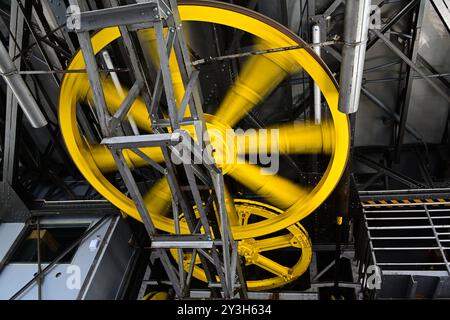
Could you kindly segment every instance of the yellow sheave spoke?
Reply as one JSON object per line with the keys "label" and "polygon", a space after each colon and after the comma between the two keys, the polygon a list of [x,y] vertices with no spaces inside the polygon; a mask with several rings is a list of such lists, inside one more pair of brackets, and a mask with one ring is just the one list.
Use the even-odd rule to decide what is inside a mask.
{"label": "yellow sheave spoke", "polygon": [[278,276],[284,277],[288,277],[290,273],[290,268],[284,266],[274,261],[259,254],[257,254],[256,258],[254,258],[253,264],[254,264]]}
{"label": "yellow sheave spoke", "polygon": [[169,216],[169,210],[171,206],[171,193],[169,185],[167,179],[164,177],[159,180],[159,181],[155,183],[152,187],[143,197],[146,207],[148,211],[151,215],[158,215]]}
{"label": "yellow sheave spoke", "polygon": [[[133,118],[139,128],[151,133],[151,129],[148,111],[142,99],[138,97],[130,108],[129,113]],[[119,108],[124,98],[122,98],[117,90],[111,80],[104,80],[102,83],[104,93],[107,106],[111,114],[114,114]],[[92,93],[92,89],[89,89],[87,95],[88,101],[94,105]],[[127,96],[128,94],[127,90],[123,89],[124,95]]]}
{"label": "yellow sheave spoke", "polygon": [[260,252],[274,250],[283,248],[290,247],[292,246],[291,241],[293,237],[292,233],[286,235],[278,236],[260,240],[257,240],[255,245],[259,253]]}
{"label": "yellow sheave spoke", "polygon": [[[262,102],[267,95],[274,90],[283,79],[290,74],[299,71],[297,66],[290,57],[289,52],[280,52],[261,55],[251,56],[245,63],[237,79],[227,93],[215,115],[225,123],[232,127],[239,122],[241,118],[256,105]],[[256,47],[258,49],[265,49],[274,48],[269,44],[259,40]]]}
{"label": "yellow sheave spoke", "polygon": [[300,198],[305,197],[309,190],[304,189],[296,184],[283,177],[276,175],[262,174],[263,169],[255,165],[247,164],[236,164],[228,173],[236,180],[255,193],[263,197],[268,201],[281,209],[286,209],[296,202]]}
{"label": "yellow sheave spoke", "polygon": [[257,130],[248,130],[244,133],[236,133],[237,151],[239,155],[254,153],[275,154],[273,153],[290,154],[331,154],[334,144],[333,136],[334,138],[333,126],[327,122],[320,125],[315,125],[300,123],[293,123],[280,126]]}
{"label": "yellow sheave spoke", "polygon": [[[96,164],[101,171],[105,173],[108,172],[112,172],[117,170],[116,164],[110,150],[106,146],[102,145],[96,145],[88,147]],[[147,166],[150,164],[136,154],[130,150],[123,150],[123,154],[126,161],[129,167],[138,167]],[[157,162],[161,162],[164,161],[161,149],[158,147],[148,147],[138,149],[144,153],[153,160]]]}
{"label": "yellow sheave spoke", "polygon": [[250,216],[250,214],[248,213],[240,213],[242,214],[238,214],[239,221],[239,225],[244,226],[246,226],[248,223]]}
{"label": "yellow sheave spoke", "polygon": [[[160,64],[155,30],[153,28],[149,29],[145,29],[139,32],[139,37],[143,47],[147,49],[147,53],[156,69],[160,70],[159,69]],[[185,92],[184,86],[174,50],[172,49],[169,59],[169,66],[170,68],[176,104],[178,107],[181,102]],[[190,116],[189,106],[188,105],[184,116],[186,117]],[[167,31],[167,28],[165,28],[165,35]]]}

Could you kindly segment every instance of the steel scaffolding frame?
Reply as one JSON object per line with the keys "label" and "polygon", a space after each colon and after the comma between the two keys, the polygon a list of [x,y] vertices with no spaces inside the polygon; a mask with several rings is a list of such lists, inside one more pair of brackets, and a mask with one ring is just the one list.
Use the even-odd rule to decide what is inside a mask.
{"label": "steel scaffolding frame", "polygon": [[[239,290],[240,298],[246,298],[246,289],[237,249],[237,245],[232,236],[225,205],[223,176],[211,157],[202,153],[209,145],[199,94],[196,86],[198,71],[192,69],[188,50],[183,35],[176,1],[152,1],[120,6],[118,1],[111,1],[112,8],[89,11],[85,2],[75,0],[70,2],[80,7],[80,14],[76,13],[70,17],[79,23],[75,29],[86,65],[86,69],[93,92],[95,108],[103,136],[101,143],[107,146],[111,151],[123,180],[134,202],[151,240],[151,246],[159,256],[175,293],[178,298],[188,297],[193,268],[186,273],[183,263],[183,250],[192,249],[191,267],[198,256],[205,272],[213,297],[231,299]],[[109,114],[104,95],[98,67],[90,40],[89,31],[118,25],[129,58],[131,74],[135,81],[127,96],[114,116]],[[175,233],[171,235],[159,235],[146,207],[140,190],[122,153],[123,149],[128,149],[140,156],[166,178],[172,192],[172,207]],[[139,58],[141,48],[137,38],[137,30],[150,27],[155,28],[160,64],[153,95],[150,91],[150,77]],[[132,104],[139,94],[142,95],[151,119],[153,134],[136,136],[124,136],[118,126],[124,119]],[[179,107],[176,106],[171,73],[169,66],[169,57],[173,48],[175,53],[185,88],[185,94]],[[141,152],[139,148],[152,146],[161,148],[165,163],[165,168],[158,164]],[[160,116],[159,103],[164,89],[168,110],[168,121]],[[179,153],[180,146],[183,152],[189,152],[195,161],[181,164],[183,171],[176,167],[174,161],[178,160],[183,162],[183,157]],[[194,125],[197,137],[204,137],[195,142],[186,131],[180,129],[181,125]],[[178,271],[174,268],[168,253],[169,249],[176,249],[179,263]],[[185,218],[191,235],[183,235],[180,230],[181,212]],[[208,199],[203,199],[197,179],[208,187]],[[182,187],[179,182],[180,175],[187,177],[189,191]],[[189,106],[190,116],[184,117],[185,111]],[[169,35],[163,35],[166,27]],[[199,215],[197,219],[194,205]],[[219,215],[213,214],[215,209]]]}

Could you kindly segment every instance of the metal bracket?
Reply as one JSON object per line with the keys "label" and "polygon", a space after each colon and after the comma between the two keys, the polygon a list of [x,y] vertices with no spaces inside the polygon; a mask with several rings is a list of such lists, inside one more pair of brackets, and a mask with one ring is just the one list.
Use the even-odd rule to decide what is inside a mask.
{"label": "metal bracket", "polygon": [[69,17],[71,23],[68,24],[68,29],[78,32],[84,32],[91,31],[114,26],[127,25],[133,25],[147,23],[152,23],[160,21],[161,18],[159,14],[158,6],[156,3],[148,2],[143,3],[134,4],[96,10],[90,11],[72,13]]}

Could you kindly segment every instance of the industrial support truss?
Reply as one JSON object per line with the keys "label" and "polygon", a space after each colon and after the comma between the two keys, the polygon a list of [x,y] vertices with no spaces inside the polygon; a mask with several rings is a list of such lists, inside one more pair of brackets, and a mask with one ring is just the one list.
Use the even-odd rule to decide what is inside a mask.
{"label": "industrial support truss", "polygon": [[[117,0],[111,1],[112,8],[88,11],[85,2],[74,0],[70,3],[81,8],[70,17],[80,44],[93,94],[96,113],[103,137],[102,143],[110,149],[124,182],[150,237],[152,249],[160,258],[177,298],[189,297],[189,288],[197,256],[206,275],[213,298],[232,298],[239,292],[241,298],[246,298],[246,290],[237,250],[237,245],[232,236],[225,205],[224,185],[222,172],[203,151],[209,144],[198,91],[196,87],[198,71],[192,69],[189,55],[182,31],[176,0],[156,0],[121,6]],[[108,112],[98,67],[88,32],[112,26],[118,26],[127,52],[130,73],[134,83],[119,109],[113,116]],[[174,224],[174,234],[158,234],[138,186],[122,152],[127,149],[135,153],[163,175],[172,191],[172,209]],[[134,101],[140,95],[143,99],[150,116],[152,134],[127,136],[123,135],[120,124],[124,120]],[[143,53],[136,32],[144,28],[155,28],[160,64],[153,90],[148,69],[141,58]],[[176,105],[168,59],[173,48],[185,88],[185,94],[179,107]],[[158,164],[138,149],[145,147],[160,147],[164,156],[165,166]],[[169,117],[164,119],[159,104],[164,89]],[[193,125],[197,137],[204,138],[195,140],[180,126]],[[190,234],[181,234],[181,216],[185,219]],[[170,251],[178,253],[178,268],[174,267],[170,257]],[[185,270],[183,260],[185,253],[190,253],[190,267]],[[187,181],[187,185],[182,185],[181,181]]]}

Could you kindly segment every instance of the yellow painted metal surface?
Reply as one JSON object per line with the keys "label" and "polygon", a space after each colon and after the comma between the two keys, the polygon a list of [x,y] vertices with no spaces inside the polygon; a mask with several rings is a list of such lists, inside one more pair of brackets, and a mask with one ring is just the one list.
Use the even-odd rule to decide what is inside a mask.
{"label": "yellow painted metal surface", "polygon": [[[347,161],[349,142],[349,132],[347,116],[337,111],[338,90],[329,74],[319,62],[319,58],[305,48],[286,52],[253,57],[249,60],[238,80],[229,93],[233,98],[225,98],[214,118],[224,126],[231,127],[255,104],[265,97],[280,79],[290,73],[303,68],[318,84],[330,108],[332,121],[319,130],[311,128],[310,137],[322,135],[321,141],[306,147],[300,133],[284,134],[279,143],[286,152],[306,152],[319,149],[330,154],[330,163],[320,182],[310,191],[280,176],[265,176],[251,164],[239,164],[227,167],[227,172],[239,182],[264,197],[270,202],[286,210],[282,213],[259,222],[246,225],[234,225],[232,228],[234,239],[241,239],[269,234],[293,225],[314,211],[328,196],[337,185]],[[61,89],[59,109],[59,116],[61,131],[69,151],[79,170],[98,192],[131,217],[141,220],[132,200],[119,190],[104,176],[104,172],[115,169],[109,158],[99,146],[89,146],[80,133],[76,118],[76,102],[89,96],[89,83],[86,74],[65,74]],[[271,48],[298,45],[301,41],[286,31],[282,32],[277,28],[243,9],[238,12],[231,5],[228,10],[222,2],[219,8],[209,2],[203,5],[179,5],[182,21],[198,21],[221,24],[245,31],[264,41],[264,45]],[[156,185],[145,197],[147,206],[156,227],[167,232],[174,232],[173,220],[165,216],[159,211],[170,206],[170,189],[159,189],[159,197],[152,197],[160,186]],[[92,37],[93,51],[97,53],[121,36],[118,28],[112,27],[100,31]],[[141,129],[150,131],[150,121],[145,107],[139,98],[130,110],[130,114]],[[105,94],[109,108],[115,111],[122,101],[115,96],[115,90],[105,81]],[[68,69],[85,69],[82,55],[78,51]],[[127,154],[130,165],[138,166],[143,164]],[[181,224],[182,232],[189,233],[186,224]],[[284,132],[296,129],[290,128],[280,128]],[[258,65],[266,68],[257,70]],[[161,156],[155,154],[151,157]]]}
{"label": "yellow painted metal surface", "polygon": [[[248,291],[259,291],[273,289],[287,284],[299,278],[307,269],[311,261],[312,255],[312,248],[308,233],[298,222],[285,230],[284,234],[274,236],[268,235],[262,239],[248,238],[243,239],[238,242],[238,251],[240,256],[244,258],[246,266],[256,266],[269,272],[272,276],[255,280],[247,280]],[[284,213],[279,209],[266,204],[254,201],[242,199],[235,199],[235,206],[239,219],[239,224],[243,226],[247,225],[250,219],[255,217],[266,220],[272,217]],[[277,261],[272,258],[269,258],[264,254],[270,251],[289,247],[297,249],[298,260],[293,266],[286,266]],[[207,282],[206,276],[202,268],[198,266],[200,262],[197,256],[193,272],[193,276],[202,281]],[[189,253],[184,255],[182,260],[185,269],[188,270],[193,256]],[[170,251],[177,261],[179,261],[177,250],[174,249]]]}
{"label": "yellow painted metal surface", "polygon": [[151,292],[149,293],[143,297],[143,300],[168,300],[170,299],[170,295],[166,292]]}
{"label": "yellow painted metal surface", "polygon": [[[271,92],[290,74],[300,71],[300,67],[295,61],[290,59],[285,53],[280,52],[265,55],[253,56],[249,58],[240,72],[239,76],[221,103],[216,115],[221,120],[231,126],[237,124],[242,117],[256,105],[260,104],[270,92]],[[273,48],[272,42],[266,41],[262,41],[261,38],[257,38],[257,43],[256,47],[260,50]]]}
{"label": "yellow painted metal surface", "polygon": [[[297,123],[284,124],[279,126],[268,127],[266,131],[262,131],[246,132],[242,134],[237,134],[236,147],[240,150],[245,150],[244,154],[258,153],[260,149],[270,151],[271,149],[278,150],[282,154],[331,154],[334,147],[334,129],[332,124],[324,122],[320,125],[311,124],[301,122]],[[277,129],[277,131],[272,131],[272,129]]]}

